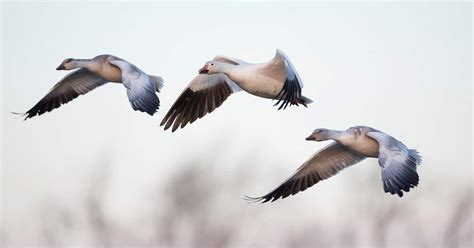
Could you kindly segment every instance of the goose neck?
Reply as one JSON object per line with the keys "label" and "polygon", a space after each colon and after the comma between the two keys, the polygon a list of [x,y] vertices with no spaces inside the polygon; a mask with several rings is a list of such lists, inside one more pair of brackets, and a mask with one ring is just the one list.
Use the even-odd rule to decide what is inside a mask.
{"label": "goose neck", "polygon": [[333,140],[338,141],[342,139],[343,137],[343,133],[342,131],[334,130],[331,130],[327,131],[327,138]]}
{"label": "goose neck", "polygon": [[92,65],[91,60],[89,59],[76,59],[75,61],[74,59],[75,65],[75,67],[78,68],[84,68],[91,69]]}

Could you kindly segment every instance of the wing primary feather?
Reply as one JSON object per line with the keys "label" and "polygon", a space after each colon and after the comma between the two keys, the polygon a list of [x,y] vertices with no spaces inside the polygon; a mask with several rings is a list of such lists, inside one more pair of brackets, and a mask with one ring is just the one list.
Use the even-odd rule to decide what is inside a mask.
{"label": "wing primary feather", "polygon": [[308,160],[296,170],[296,172],[271,192],[257,199],[266,199],[261,202],[273,201],[293,195],[303,191],[321,181],[334,175],[339,171],[364,159],[365,157],[355,154],[347,148],[336,142],[334,142],[317,152]]}

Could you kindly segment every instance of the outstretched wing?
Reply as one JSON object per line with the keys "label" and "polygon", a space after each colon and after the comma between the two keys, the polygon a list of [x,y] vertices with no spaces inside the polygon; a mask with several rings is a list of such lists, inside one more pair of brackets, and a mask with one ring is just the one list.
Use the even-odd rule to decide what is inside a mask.
{"label": "outstretched wing", "polygon": [[279,186],[269,193],[263,196],[254,198],[255,197],[246,197],[247,200],[254,201],[261,201],[262,203],[270,201],[274,201],[280,198],[285,198],[290,195],[292,195],[305,190],[322,180],[326,179],[336,174],[342,170],[365,159],[366,158],[353,152],[344,146],[336,142],[334,142],[316,153],[313,156],[297,169],[297,171]]}
{"label": "outstretched wing", "polygon": [[43,97],[40,101],[24,114],[26,115],[25,120],[34,116],[43,114],[61,106],[62,105],[67,103],[81,95],[85,94],[99,86],[104,85],[108,81],[85,69],[79,69],[67,75],[54,86],[47,95]]}
{"label": "outstretched wing", "polygon": [[166,130],[172,126],[172,133],[179,127],[184,128],[189,123],[193,123],[196,119],[201,118],[221,105],[231,94],[241,90],[230,78],[224,74],[214,74],[210,75],[204,74],[198,74],[184,90],[172,106],[160,124],[161,126],[165,125],[164,129]]}
{"label": "outstretched wing", "polygon": [[413,149],[408,149],[403,143],[388,135],[382,132],[370,132],[366,134],[376,140],[379,144],[379,164],[382,169],[382,178],[384,191],[399,195],[401,198],[403,195],[403,191],[408,192],[413,188],[418,185],[419,177],[416,169],[417,165],[421,164],[421,157],[417,151]]}

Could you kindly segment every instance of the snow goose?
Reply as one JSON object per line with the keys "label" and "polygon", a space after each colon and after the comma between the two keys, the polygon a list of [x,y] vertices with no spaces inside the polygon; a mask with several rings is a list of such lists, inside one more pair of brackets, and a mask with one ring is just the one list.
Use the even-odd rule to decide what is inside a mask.
{"label": "snow goose", "polygon": [[75,70],[67,75],[62,79],[34,106],[24,114],[26,119],[49,112],[74,99],[79,96],[87,93],[92,90],[109,82],[121,83],[125,86],[130,103],[133,109],[153,115],[159,107],[159,99],[155,92],[159,92],[163,85],[163,81],[161,77],[157,76],[148,75],[129,62],[112,55],[100,55],[90,59],[75,59],[69,58],[64,60],[55,70]]}
{"label": "snow goose", "polygon": [[243,90],[255,96],[277,100],[275,105],[279,105],[279,110],[284,109],[290,105],[296,105],[300,104],[306,106],[313,101],[301,95],[301,90],[303,86],[302,81],[288,57],[281,50],[277,50],[274,58],[267,63],[251,64],[238,59],[222,56],[217,56],[213,60],[206,63],[199,71],[199,75],[194,78],[177,99],[164,118],[161,123],[165,130],[171,127],[173,132],[179,127],[184,128],[188,123],[192,123],[197,119],[202,117],[211,112],[218,107],[233,93]]}
{"label": "snow goose", "polygon": [[259,197],[246,197],[247,200],[265,202],[272,201],[292,195],[305,190],[315,184],[336,174],[341,170],[359,162],[368,157],[377,158],[381,169],[382,179],[384,191],[403,197],[403,191],[408,192],[412,188],[418,185],[419,177],[416,168],[421,162],[421,157],[416,150],[407,148],[404,144],[393,137],[387,134],[370,127],[362,126],[356,126],[343,131],[339,131],[326,129],[316,129],[306,140],[318,141],[333,140],[335,141],[319,151],[312,156],[302,165],[297,169],[295,173],[275,189],[266,195]]}

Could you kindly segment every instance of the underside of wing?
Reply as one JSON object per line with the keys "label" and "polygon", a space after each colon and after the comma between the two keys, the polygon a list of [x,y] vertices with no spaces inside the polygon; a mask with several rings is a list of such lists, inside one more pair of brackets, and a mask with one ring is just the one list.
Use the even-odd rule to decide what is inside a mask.
{"label": "underside of wing", "polygon": [[225,74],[214,74],[210,75],[204,74],[200,74],[194,78],[192,82],[188,86],[181,94],[172,106],[162,121],[160,125],[164,126],[165,131],[172,126],[172,133],[179,127],[184,128],[188,123],[192,123],[196,120],[215,110],[218,107],[234,92],[233,88],[237,87],[234,82],[229,79]]}
{"label": "underside of wing", "polygon": [[60,107],[62,105],[67,103],[81,95],[85,94],[99,86],[106,84],[106,80],[85,69],[80,69],[71,73],[66,76],[51,89],[49,93],[45,96],[35,105],[29,110],[24,114],[26,115],[25,120],[29,118],[49,112],[56,108]]}
{"label": "underside of wing", "polygon": [[262,202],[274,201],[280,198],[285,198],[289,196],[303,191],[317,183],[334,175],[345,168],[358,162],[366,158],[356,154],[338,143],[334,142],[316,153],[307,161],[291,176],[274,190],[264,196],[258,197],[246,197],[246,199],[251,201]]}

